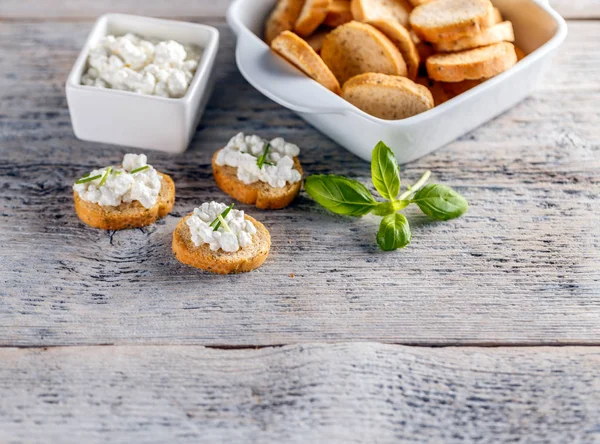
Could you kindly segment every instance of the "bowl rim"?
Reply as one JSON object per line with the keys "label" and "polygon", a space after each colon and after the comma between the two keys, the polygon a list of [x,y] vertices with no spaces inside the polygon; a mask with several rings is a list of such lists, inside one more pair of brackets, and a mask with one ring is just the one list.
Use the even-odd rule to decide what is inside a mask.
{"label": "bowl rim", "polygon": [[[91,29],[81,50],[65,82],[65,89],[86,91],[93,94],[111,94],[116,96],[131,97],[142,99],[161,101],[168,103],[190,103],[195,92],[199,89],[203,79],[207,78],[211,74],[219,46],[219,39],[220,35],[218,29],[212,26],[203,24],[182,21],[119,13],[107,13],[98,17]],[[128,20],[137,20],[161,24],[173,27],[187,27],[206,30],[209,34],[209,39],[207,44],[201,48],[203,51],[196,71],[184,96],[177,98],[172,98],[115,89],[84,85],[80,83],[81,77],[80,73],[87,60],[90,49],[98,39],[93,36],[99,28],[108,22],[118,18]]]}
{"label": "bowl rim", "polygon": [[[282,106],[297,112],[313,114],[329,114],[333,113],[345,115],[353,114],[361,118],[377,124],[396,127],[403,127],[424,122],[437,117],[492,88],[496,85],[537,63],[540,59],[544,58],[560,46],[567,36],[568,32],[567,24],[563,17],[551,7],[547,0],[531,0],[548,14],[555,21],[557,28],[555,34],[546,42],[525,57],[508,70],[435,107],[424,112],[408,118],[397,120],[387,120],[372,116],[346,101],[334,93],[318,84],[324,93],[331,94],[340,100],[344,102],[338,111],[321,111],[317,109],[302,111],[295,110],[281,103],[282,99],[256,85],[244,73],[246,69],[238,64],[238,68],[246,79],[250,83],[257,89]],[[257,0],[233,0],[227,12],[227,22],[239,39],[253,37],[261,43],[265,48],[270,50],[267,44],[246,26],[239,16],[241,10],[246,4]],[[292,68],[297,71],[309,82],[316,82],[296,68]]]}

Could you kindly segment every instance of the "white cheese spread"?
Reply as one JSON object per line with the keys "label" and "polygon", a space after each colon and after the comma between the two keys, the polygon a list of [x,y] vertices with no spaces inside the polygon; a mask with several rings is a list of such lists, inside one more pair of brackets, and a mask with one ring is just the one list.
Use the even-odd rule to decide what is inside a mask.
{"label": "white cheese spread", "polygon": [[249,221],[245,219],[243,211],[231,209],[224,219],[226,223],[225,225],[221,223],[216,232],[211,224],[228,208],[225,204],[214,202],[204,203],[198,208],[194,209],[193,213],[186,221],[190,231],[192,241],[197,247],[207,243],[212,251],[217,251],[221,249],[226,252],[235,252],[242,248],[252,244],[252,237],[256,232],[255,226]]}
{"label": "white cheese spread", "polygon": [[187,90],[197,68],[201,56],[199,48],[191,47],[185,47],[181,44],[172,40],[156,42],[143,39],[133,34],[129,33],[120,37],[109,35],[101,39],[96,46],[91,49],[88,58],[88,70],[82,77],[81,81],[83,85],[109,88],[165,97],[176,98],[183,97]]}
{"label": "white cheese spread", "polygon": [[225,147],[217,153],[216,164],[220,166],[229,166],[237,168],[237,178],[246,185],[260,181],[267,183],[274,188],[283,188],[288,183],[292,184],[301,180],[301,175],[298,170],[294,169],[294,162],[293,158],[299,155],[299,147],[286,141],[282,138],[275,138],[269,142],[270,146],[264,163],[261,168],[257,162],[266,149],[267,141],[256,135],[245,136],[242,132],[231,139]]}
{"label": "white cheese spread", "polygon": [[[102,206],[118,206],[122,203],[127,203],[138,200],[145,208],[151,208],[156,204],[161,187],[161,179],[158,173],[152,166],[147,165],[147,155],[125,154],[121,167],[109,167],[94,170],[80,180],[72,187],[82,200],[98,204]],[[96,176],[100,176],[93,180],[88,180]],[[107,174],[108,168],[112,170]],[[140,171],[132,173],[135,169]]]}

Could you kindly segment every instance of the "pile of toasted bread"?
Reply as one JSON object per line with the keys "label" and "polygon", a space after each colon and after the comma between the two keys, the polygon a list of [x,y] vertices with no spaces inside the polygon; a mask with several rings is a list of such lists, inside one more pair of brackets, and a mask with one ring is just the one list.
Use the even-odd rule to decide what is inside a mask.
{"label": "pile of toasted bread", "polygon": [[503,20],[501,13],[489,0],[381,0],[279,0],[266,22],[264,38],[272,49],[316,81],[369,114],[383,119],[392,120],[407,118],[428,110],[507,70],[515,64],[524,54],[511,43],[515,38],[511,22]]}

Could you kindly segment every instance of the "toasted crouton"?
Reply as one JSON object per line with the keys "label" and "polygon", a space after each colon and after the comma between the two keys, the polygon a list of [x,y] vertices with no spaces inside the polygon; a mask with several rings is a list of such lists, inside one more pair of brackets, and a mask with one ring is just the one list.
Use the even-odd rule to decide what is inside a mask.
{"label": "toasted crouton", "polygon": [[294,27],[294,32],[303,37],[306,37],[313,33],[325,19],[327,15],[331,0],[305,0],[303,7]]}
{"label": "toasted crouton", "polygon": [[399,50],[407,66],[407,74],[410,79],[415,80],[418,73],[420,60],[419,53],[413,40],[408,30],[397,21],[389,19],[377,19],[368,23],[370,24],[379,30],[393,42]]}
{"label": "toasted crouton", "polygon": [[342,97],[370,115],[388,120],[396,120],[410,117],[433,108],[434,100],[430,91],[424,86],[418,84],[407,78],[376,73],[366,73],[351,78],[342,87]]}
{"label": "toasted crouton", "polygon": [[[221,166],[216,164],[217,150],[212,159],[212,167],[215,180],[220,189],[235,199],[245,204],[254,205],[260,209],[280,209],[289,205],[295,198],[298,195],[303,181],[299,181],[292,184],[288,183],[282,188],[275,188],[266,183],[259,181],[251,184],[247,184],[240,181],[237,176],[237,169],[226,165]],[[298,171],[302,177],[303,171],[299,160],[296,156],[294,159],[294,169]]]}
{"label": "toasted crouton", "polygon": [[323,23],[324,24],[333,28],[340,26],[354,19],[353,18],[350,7],[350,0],[332,0],[325,19]]}
{"label": "toasted crouton", "polygon": [[505,71],[514,65],[517,61],[517,57],[513,43],[502,42],[489,46],[453,53],[441,54],[437,54],[428,58],[426,63],[429,76],[435,80],[446,82],[459,82],[469,79],[474,79],[489,78],[499,74]]}
{"label": "toasted crouton", "polygon": [[226,252],[222,250],[212,251],[207,243],[197,247],[192,240],[190,230],[186,222],[191,214],[181,219],[173,232],[172,250],[177,260],[188,265],[218,274],[228,274],[252,271],[262,265],[269,254],[271,242],[269,233],[265,226],[250,216],[245,215],[245,219],[253,223],[257,231],[252,237],[252,244],[233,253]]}
{"label": "toasted crouton", "polygon": [[367,72],[377,72],[385,74],[407,76],[407,68],[400,52],[387,37],[373,26],[363,23],[352,21],[333,30],[325,39],[321,53],[323,60],[331,70],[341,84],[355,75]]}
{"label": "toasted crouton", "polygon": [[500,23],[503,22],[503,19],[501,11],[497,7],[493,7],[493,12],[490,14],[488,22],[488,26],[492,26]]}
{"label": "toasted crouton", "polygon": [[336,94],[340,94],[340,86],[338,81],[327,65],[308,43],[292,32],[285,31],[275,38],[271,44],[271,48],[280,55],[305,73],[319,83]]}
{"label": "toasted crouton", "polygon": [[161,187],[156,204],[150,209],[145,208],[140,202],[134,201],[127,203],[122,203],[118,206],[114,207],[108,206],[102,206],[98,204],[82,200],[77,192],[74,192],[74,203],[76,212],[81,221],[92,227],[107,230],[117,230],[147,226],[152,224],[172,211],[175,199],[175,186],[173,180],[167,175],[160,173],[161,181]]}
{"label": "toasted crouton", "polygon": [[493,10],[493,6],[489,0],[435,0],[424,4],[415,8],[410,15],[410,23],[415,33],[422,39],[434,43],[444,40],[454,40],[479,33],[483,27],[488,26]]}
{"label": "toasted crouton", "polygon": [[264,36],[266,43],[270,45],[273,39],[278,36],[281,32],[293,29],[304,5],[304,0],[279,0],[267,20],[265,26]]}
{"label": "toasted crouton", "polygon": [[305,40],[313,50],[317,53],[321,51],[324,40],[327,35],[332,29],[326,27],[322,27],[318,29],[313,33],[309,36],[305,38]]}
{"label": "toasted crouton", "polygon": [[452,41],[441,41],[433,45],[438,52],[452,52],[481,47],[504,41],[513,42],[515,38],[513,28],[511,22],[506,21],[484,29],[478,34]]}
{"label": "toasted crouton", "polygon": [[409,17],[412,7],[406,0],[351,0],[351,11],[355,20],[363,22],[368,22],[379,19],[393,19],[399,21],[403,26],[407,26],[409,22]]}

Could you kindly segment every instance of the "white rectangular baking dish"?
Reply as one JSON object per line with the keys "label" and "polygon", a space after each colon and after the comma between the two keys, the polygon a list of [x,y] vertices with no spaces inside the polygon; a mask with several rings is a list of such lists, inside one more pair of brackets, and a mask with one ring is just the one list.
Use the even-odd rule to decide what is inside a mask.
{"label": "white rectangular baking dish", "polygon": [[296,112],[306,121],[357,156],[369,162],[372,149],[381,139],[391,147],[400,163],[410,162],[443,146],[503,112],[525,98],[536,86],[552,55],[567,36],[567,24],[548,4],[546,0],[493,0],[506,19],[513,22],[518,46],[529,55],[510,70],[427,112],[403,120],[389,121],[370,116],[320,85],[270,51],[268,45],[261,39],[265,19],[277,0],[234,0],[228,11],[228,23],[237,36],[236,59],[239,70],[249,83],[266,96],[283,106]]}
{"label": "white rectangular baking dish", "polygon": [[[138,148],[178,153],[185,151],[201,118],[212,88],[213,80],[212,72],[219,44],[219,33],[216,28],[199,24],[122,14],[105,14],[97,20],[66,82],[66,94],[75,137],[83,140],[121,145]],[[181,98],[167,98],[124,91],[81,85],[81,77],[86,67],[89,50],[103,37],[108,34],[123,35],[130,32],[146,38],[177,41],[183,44],[194,44],[204,49],[198,67],[186,94]]]}

